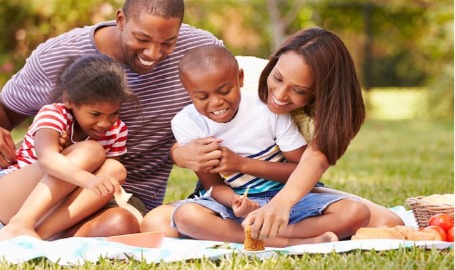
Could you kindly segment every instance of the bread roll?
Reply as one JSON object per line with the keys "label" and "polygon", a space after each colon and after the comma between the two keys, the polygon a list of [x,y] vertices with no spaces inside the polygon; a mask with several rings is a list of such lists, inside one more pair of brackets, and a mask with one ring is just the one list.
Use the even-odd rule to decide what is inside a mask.
{"label": "bread roll", "polygon": [[244,231],[245,233],[244,250],[251,251],[255,251],[264,250],[265,248],[265,244],[263,240],[257,240],[252,238],[251,235],[251,226],[247,226]]}

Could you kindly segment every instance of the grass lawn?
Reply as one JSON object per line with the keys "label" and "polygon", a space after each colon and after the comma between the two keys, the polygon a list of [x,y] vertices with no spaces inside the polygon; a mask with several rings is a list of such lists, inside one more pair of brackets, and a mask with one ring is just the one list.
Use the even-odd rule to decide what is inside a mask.
{"label": "grass lawn", "polygon": [[[369,119],[342,159],[324,175],[323,180],[329,187],[357,194],[386,206],[404,205],[407,197],[440,193],[454,193],[454,129],[453,120],[440,120],[436,121],[422,120],[377,120]],[[277,257],[261,261],[254,259],[236,256],[216,261],[202,260],[148,265],[140,261],[118,261],[102,259],[96,264],[88,263],[81,267],[62,267],[43,259],[38,259],[19,265],[11,265],[0,262],[0,269],[147,269],[401,269],[454,269],[454,256],[453,249],[439,250],[425,250],[420,247],[387,251],[355,251],[344,253],[338,253],[295,256],[278,255]],[[172,173],[166,196],[166,202],[183,198],[191,192],[196,180],[194,173],[176,167]]]}

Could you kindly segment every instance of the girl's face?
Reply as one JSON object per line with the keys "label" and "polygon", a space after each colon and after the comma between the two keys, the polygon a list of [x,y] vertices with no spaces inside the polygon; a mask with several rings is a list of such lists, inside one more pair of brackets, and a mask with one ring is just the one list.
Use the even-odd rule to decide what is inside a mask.
{"label": "girl's face", "polygon": [[73,136],[77,140],[83,140],[88,136],[92,139],[101,139],[111,127],[119,118],[119,111],[121,107],[121,104],[117,104],[105,103],[104,102],[98,103],[78,105],[69,102],[65,102],[65,106],[70,109],[72,109],[72,113],[74,117],[77,124]]}
{"label": "girl's face", "polygon": [[310,103],[314,99],[313,88],[314,82],[312,72],[309,66],[305,62],[303,57],[292,51],[290,51],[281,55],[275,66],[270,73],[267,79],[268,90],[267,107],[273,112],[277,114],[287,113],[299,108],[303,107]]}
{"label": "girl's face", "polygon": [[239,106],[241,98],[240,89],[243,85],[243,71],[232,65],[224,65],[223,68],[214,68],[213,70],[205,72],[193,71],[189,74],[182,76],[182,83],[190,96],[196,109],[199,113],[216,122],[221,123],[229,122],[234,118]]}

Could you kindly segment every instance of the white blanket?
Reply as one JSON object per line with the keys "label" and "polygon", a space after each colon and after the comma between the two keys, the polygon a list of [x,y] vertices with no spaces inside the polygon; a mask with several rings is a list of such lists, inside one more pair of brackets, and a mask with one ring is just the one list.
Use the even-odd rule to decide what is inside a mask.
{"label": "white blanket", "polygon": [[421,241],[415,242],[400,240],[353,240],[328,243],[299,245],[285,248],[267,248],[263,251],[251,252],[243,252],[243,245],[239,244],[181,239],[165,238],[160,248],[140,248],[107,241],[101,238],[85,238],[77,237],[62,239],[54,241],[45,241],[27,236],[20,236],[0,243],[0,257],[12,264],[22,263],[35,258],[44,257],[55,263],[62,265],[81,265],[88,261],[97,262],[100,258],[123,259],[132,259],[143,260],[149,263],[169,262],[202,258],[216,259],[222,256],[229,256],[236,252],[257,256],[261,259],[268,258],[275,255],[279,252],[285,254],[321,253],[340,252],[345,252],[357,249],[364,250],[387,250],[417,246],[428,248],[444,249],[453,246],[453,243],[434,241]]}
{"label": "white blanket", "polygon": [[[44,257],[55,263],[62,265],[81,265],[88,261],[96,262],[102,257],[116,259],[131,259],[143,260],[149,263],[169,262],[202,258],[216,259],[222,256],[230,256],[235,252],[255,256],[264,259],[275,255],[279,252],[285,254],[321,253],[340,252],[345,252],[353,250],[388,250],[418,246],[429,248],[445,249],[453,246],[453,243],[437,241],[420,241],[414,242],[410,241],[385,239],[369,240],[353,240],[328,243],[299,245],[285,248],[267,248],[263,251],[255,252],[247,252],[243,250],[243,245],[239,244],[210,241],[165,238],[160,248],[141,248],[107,241],[102,238],[89,238],[75,237],[51,241],[44,241],[28,236],[20,236],[9,240],[0,242],[0,257],[13,264],[21,263],[35,258]],[[407,226],[418,227],[411,211],[406,211],[403,206],[390,208],[401,217]]]}

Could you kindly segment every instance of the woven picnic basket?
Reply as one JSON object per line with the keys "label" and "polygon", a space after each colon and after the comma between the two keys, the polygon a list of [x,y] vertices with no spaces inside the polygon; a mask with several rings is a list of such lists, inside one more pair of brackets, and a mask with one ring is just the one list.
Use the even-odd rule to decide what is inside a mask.
{"label": "woven picnic basket", "polygon": [[425,196],[418,196],[416,197],[411,197],[406,199],[406,203],[412,210],[419,227],[422,228],[428,226],[430,217],[436,214],[441,213],[446,214],[454,218],[454,208],[453,201],[448,203],[432,203],[425,200]]}

